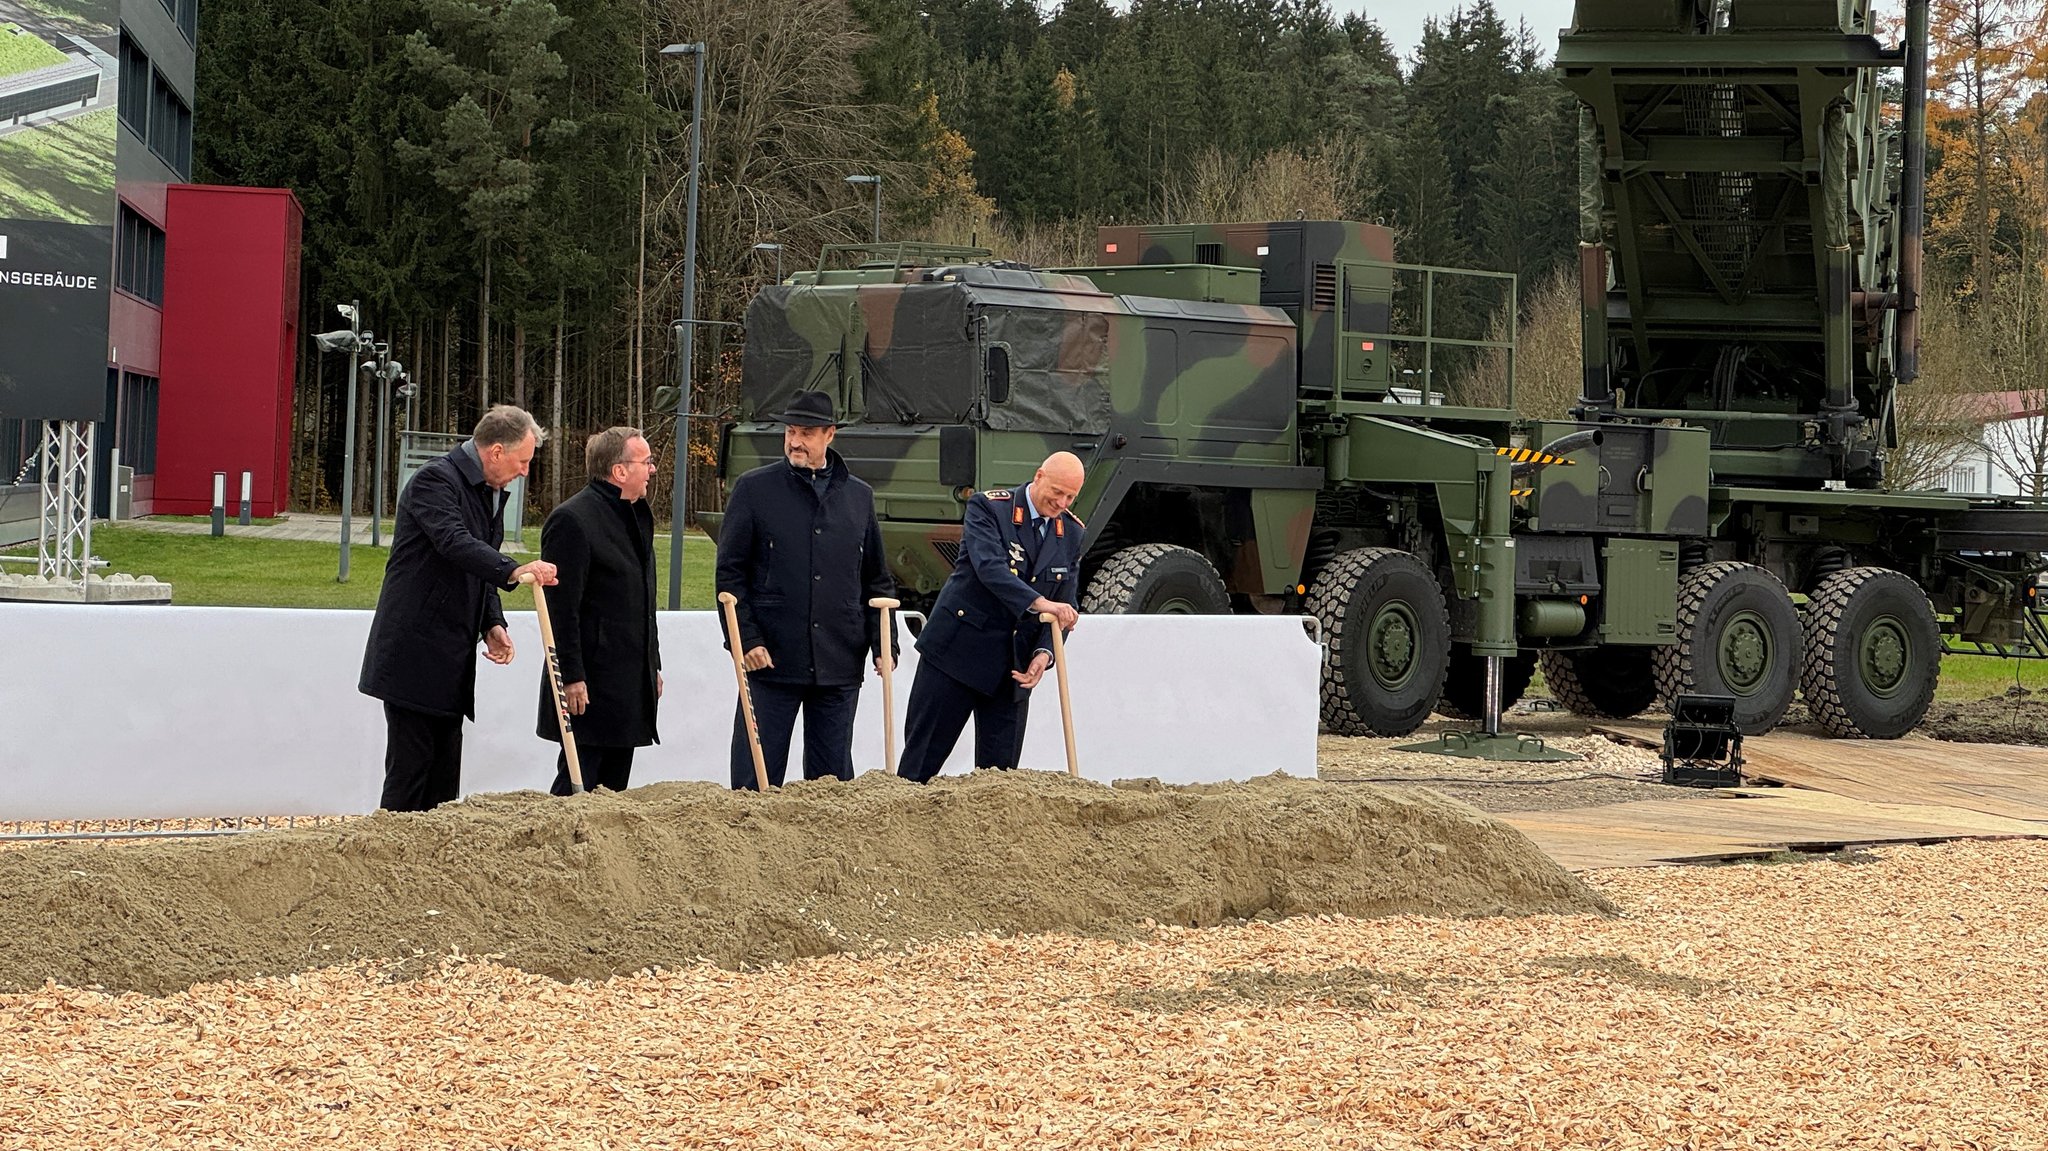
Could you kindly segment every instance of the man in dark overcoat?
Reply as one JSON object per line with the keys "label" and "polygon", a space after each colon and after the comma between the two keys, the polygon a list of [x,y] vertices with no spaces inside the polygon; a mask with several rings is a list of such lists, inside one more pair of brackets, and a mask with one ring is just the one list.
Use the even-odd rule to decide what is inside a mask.
{"label": "man in dark overcoat", "polygon": [[[734,483],[719,530],[716,590],[735,594],[743,654],[768,778],[772,786],[782,785],[797,712],[805,716],[804,778],[852,779],[852,726],[868,659],[880,668],[880,619],[869,599],[894,596],[894,581],[886,566],[872,487],[852,474],[832,444],[837,428],[832,398],[821,391],[796,394],[785,413],[785,460],[748,471]],[[757,786],[744,721],[736,709],[730,773],[735,790]]]}
{"label": "man in dark overcoat", "polygon": [[[557,586],[547,597],[568,710],[585,788],[627,789],[635,749],[658,741],[656,710],[662,687],[657,626],[652,512],[646,498],[656,467],[650,446],[638,428],[613,427],[590,437],[585,447],[588,486],[558,505],[542,525],[541,558],[556,565]],[[538,735],[561,743],[560,719],[545,667],[542,671]],[[565,752],[558,754],[553,795],[572,794]]]}
{"label": "man in dark overcoat", "polygon": [[[1073,453],[1057,452],[1045,460],[1027,485],[978,493],[969,498],[964,513],[961,551],[917,643],[919,662],[906,714],[905,745],[897,773],[904,778],[926,783],[940,772],[971,715],[976,727],[974,766],[1014,769],[1021,753],[1030,693],[1052,664],[1052,625],[1071,631],[1078,621],[1078,575],[1086,526],[1068,510],[1084,483],[1084,466]],[[1055,615],[1055,625],[1039,620],[1044,612]]]}
{"label": "man in dark overcoat", "polygon": [[387,723],[385,779],[380,808],[420,812],[459,795],[463,718],[474,718],[475,654],[480,640],[490,661],[508,665],[515,655],[498,594],[530,573],[543,585],[554,583],[554,565],[541,559],[521,566],[502,552],[504,488],[527,472],[541,435],[531,415],[516,406],[498,405],[481,417],[470,440],[419,468],[399,496],[391,548],[358,682],[361,693],[383,700]]}

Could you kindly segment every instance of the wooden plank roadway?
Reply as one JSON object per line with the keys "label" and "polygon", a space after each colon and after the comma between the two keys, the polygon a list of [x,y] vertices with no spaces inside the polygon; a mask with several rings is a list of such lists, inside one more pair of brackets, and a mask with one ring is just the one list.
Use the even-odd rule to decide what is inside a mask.
{"label": "wooden plank roadway", "polygon": [[[1744,741],[1745,777],[1788,786],[1721,789],[1670,798],[1560,811],[1506,813],[1504,817],[1565,866],[1577,869],[1651,865],[1755,856],[1783,850],[1816,850],[1890,843],[1923,843],[1962,838],[2048,835],[2048,748],[1949,743],[1917,738],[1889,742],[1832,740],[1805,734],[1783,732]],[[1661,729],[1649,724],[1609,724],[1596,729],[1636,741],[1660,742]]]}

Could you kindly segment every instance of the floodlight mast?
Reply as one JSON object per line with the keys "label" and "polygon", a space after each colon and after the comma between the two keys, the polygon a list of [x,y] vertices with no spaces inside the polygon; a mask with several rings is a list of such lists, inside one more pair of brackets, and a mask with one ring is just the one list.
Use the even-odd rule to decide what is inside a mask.
{"label": "floodlight mast", "polygon": [[360,353],[374,335],[361,327],[360,300],[336,305],[338,312],[349,320],[350,328],[314,335],[316,346],[323,352],[347,350],[350,354],[350,366],[346,388],[344,467],[342,477],[340,547],[337,582],[345,584],[349,580],[355,439],[355,419],[357,377],[361,366]]}

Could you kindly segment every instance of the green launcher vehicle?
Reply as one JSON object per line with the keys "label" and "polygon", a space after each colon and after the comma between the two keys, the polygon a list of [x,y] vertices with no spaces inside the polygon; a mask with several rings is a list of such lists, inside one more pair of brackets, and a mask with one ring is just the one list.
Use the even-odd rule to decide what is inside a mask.
{"label": "green launcher vehicle", "polygon": [[[1581,99],[1584,387],[1570,420],[1525,419],[1512,409],[1511,341],[1442,335],[1433,312],[1453,288],[1497,290],[1513,309],[1511,276],[1398,264],[1387,228],[1329,220],[1101,228],[1094,267],[1038,271],[967,250],[908,244],[858,249],[865,261],[801,274],[760,292],[747,313],[741,408],[720,447],[725,476],[780,458],[778,413],[796,390],[828,390],[848,420],[834,446],[875,491],[889,558],[908,606],[928,605],[958,556],[962,503],[973,491],[1022,482],[1051,450],[1073,450],[1089,469],[1075,512],[1089,524],[1084,611],[1308,614],[1319,618],[1327,652],[1320,711],[1332,733],[1402,735],[1439,710],[1497,725],[1540,666],[1555,698],[1579,715],[1623,718],[1683,695],[1731,696],[1743,731],[1769,731],[1801,693],[1815,720],[1837,736],[1897,738],[1928,709],[1945,651],[2048,655],[2031,591],[2048,558],[2048,508],[1884,486],[1895,390],[1915,378],[1927,4],[1913,3],[1904,47],[1879,45],[1865,0],[1581,0],[1557,57],[1562,81]],[[1489,356],[1510,364],[1506,408],[1448,403],[1442,379]],[[1878,82],[1886,68],[1906,73],[1904,124],[1882,123]]]}

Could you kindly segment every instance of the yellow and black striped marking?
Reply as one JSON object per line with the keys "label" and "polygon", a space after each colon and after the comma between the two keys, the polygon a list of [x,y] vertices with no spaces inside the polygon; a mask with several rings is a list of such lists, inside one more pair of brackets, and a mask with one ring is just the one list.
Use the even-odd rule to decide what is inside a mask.
{"label": "yellow and black striped marking", "polygon": [[1547,454],[1537,449],[1505,447],[1500,447],[1496,449],[1496,456],[1509,457],[1514,463],[1531,463],[1541,465],[1559,465],[1572,466],[1574,462],[1568,458]]}
{"label": "yellow and black striped marking", "polygon": [[1535,489],[1531,488],[1512,488],[1509,493],[1512,498],[1525,498],[1532,495]]}

